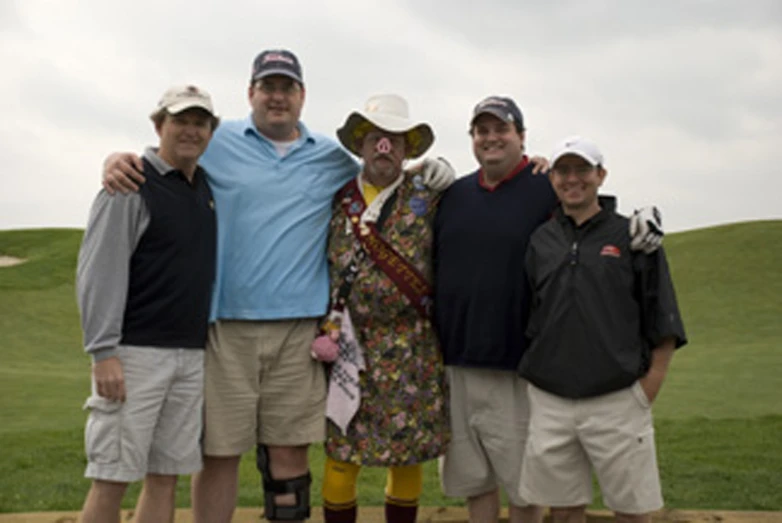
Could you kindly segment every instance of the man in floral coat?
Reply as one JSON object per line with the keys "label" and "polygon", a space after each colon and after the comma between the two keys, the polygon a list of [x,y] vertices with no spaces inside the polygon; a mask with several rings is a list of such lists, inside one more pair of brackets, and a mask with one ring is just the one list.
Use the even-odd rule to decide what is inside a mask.
{"label": "man in floral coat", "polygon": [[393,94],[370,97],[364,110],[351,113],[337,134],[342,144],[363,160],[361,176],[345,185],[335,199],[330,227],[329,250],[332,307],[321,336],[313,342],[313,355],[326,361],[335,358],[329,377],[327,456],[323,490],[325,522],[356,522],[356,479],[361,466],[388,466],[386,494],[386,521],[391,522],[414,522],[422,486],[422,462],[442,456],[450,439],[444,371],[435,335],[430,321],[432,222],[440,193],[425,187],[419,174],[403,170],[403,161],[420,157],[433,143],[434,136],[429,124],[409,121],[406,100]]}

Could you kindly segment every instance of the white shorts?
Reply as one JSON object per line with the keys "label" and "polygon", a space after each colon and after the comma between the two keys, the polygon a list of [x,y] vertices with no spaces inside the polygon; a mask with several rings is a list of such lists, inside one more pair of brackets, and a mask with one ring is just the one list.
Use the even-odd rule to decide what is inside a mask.
{"label": "white shorts", "polygon": [[447,366],[446,371],[450,386],[450,412],[452,431],[452,441],[440,462],[440,474],[443,491],[447,496],[467,498],[481,495],[501,487],[505,490],[511,504],[524,507],[528,504],[519,493],[520,478],[529,418],[529,409],[527,395],[527,382],[513,371],[467,368]]}
{"label": "white shorts", "polygon": [[204,350],[188,349],[119,346],[118,353],[123,369],[126,391],[126,402],[114,402],[97,395],[93,382],[93,394],[86,400],[85,408],[90,410],[85,432],[85,446],[88,462],[85,474],[87,478],[118,482],[131,482],[141,480],[148,473],[164,475],[190,474],[200,470],[202,463],[200,442],[202,426]]}
{"label": "white shorts", "polygon": [[592,466],[596,474],[606,506],[616,512],[631,514],[643,514],[660,509],[663,505],[656,455],[650,402],[637,381],[631,387],[593,398],[575,400],[559,397],[529,385],[529,395],[531,412],[529,434],[522,474],[521,496],[538,505],[560,507],[587,505],[592,502]]}

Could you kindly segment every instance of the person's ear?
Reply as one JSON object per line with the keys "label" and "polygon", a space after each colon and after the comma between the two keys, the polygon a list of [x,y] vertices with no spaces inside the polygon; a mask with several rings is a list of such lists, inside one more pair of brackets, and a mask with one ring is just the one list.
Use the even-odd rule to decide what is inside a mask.
{"label": "person's ear", "polygon": [[604,182],[607,175],[607,170],[601,166],[598,166],[599,187],[600,185],[601,187]]}

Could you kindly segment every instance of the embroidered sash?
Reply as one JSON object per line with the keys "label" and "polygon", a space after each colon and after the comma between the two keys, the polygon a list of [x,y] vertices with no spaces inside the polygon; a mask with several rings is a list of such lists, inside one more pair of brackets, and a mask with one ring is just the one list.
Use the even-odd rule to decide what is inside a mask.
{"label": "embroidered sash", "polygon": [[431,314],[432,294],[432,288],[420,272],[397,252],[380,234],[374,222],[361,223],[360,218],[366,208],[366,204],[359,189],[357,180],[353,179],[345,188],[342,193],[342,202],[343,208],[352,226],[355,238],[360,242],[362,248],[367,254],[394,283],[407,298],[423,318],[429,319]]}

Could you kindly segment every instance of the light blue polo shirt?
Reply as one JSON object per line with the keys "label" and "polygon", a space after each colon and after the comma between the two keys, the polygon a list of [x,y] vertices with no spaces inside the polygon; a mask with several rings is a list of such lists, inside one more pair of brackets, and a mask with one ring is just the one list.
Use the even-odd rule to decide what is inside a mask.
{"label": "light blue polo shirt", "polygon": [[210,319],[274,320],[322,316],[326,311],[329,298],[326,250],[332,202],[335,193],[360,171],[357,162],[333,140],[309,131],[303,123],[299,123],[300,137],[283,158],[279,156],[272,142],[258,132],[252,120],[248,119],[221,122],[200,162],[207,171],[216,206],[218,231],[216,277]]}

